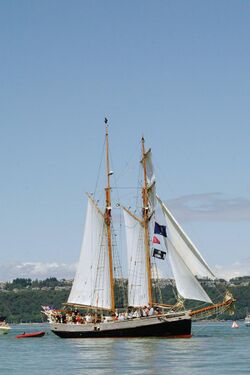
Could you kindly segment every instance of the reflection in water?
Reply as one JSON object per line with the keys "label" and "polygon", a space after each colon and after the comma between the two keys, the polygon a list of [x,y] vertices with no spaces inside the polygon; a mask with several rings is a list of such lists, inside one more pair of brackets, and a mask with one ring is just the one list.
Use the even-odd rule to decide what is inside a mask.
{"label": "reflection in water", "polygon": [[126,374],[152,374],[165,373],[166,369],[166,364],[173,362],[174,357],[178,352],[178,356],[185,354],[189,340],[177,340],[155,339],[88,339],[86,340],[67,340],[67,344],[71,346],[70,350],[74,350],[76,354],[76,359],[78,363],[84,363],[84,367],[93,371],[97,374],[110,374],[111,368],[115,373]]}
{"label": "reflection in water", "polygon": [[69,375],[87,375],[91,374],[102,375],[161,375],[166,374],[173,375],[210,375],[214,373],[222,375],[249,374],[250,363],[249,350],[249,342],[250,328],[241,326],[239,330],[231,330],[231,323],[207,323],[194,325],[194,338],[184,340],[150,339],[60,339],[51,333],[39,339],[32,339],[16,340],[14,336],[22,331],[34,330],[34,326],[29,328],[17,326],[12,329],[11,333],[0,340],[1,352],[0,371],[1,375],[13,374],[18,375],[49,375],[55,373]]}

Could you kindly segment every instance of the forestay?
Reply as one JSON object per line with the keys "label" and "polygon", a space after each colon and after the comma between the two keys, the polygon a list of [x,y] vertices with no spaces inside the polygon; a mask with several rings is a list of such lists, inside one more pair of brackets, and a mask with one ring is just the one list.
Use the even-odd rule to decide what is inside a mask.
{"label": "forestay", "polygon": [[109,266],[106,226],[103,216],[94,202],[89,196],[88,203],[86,221],[79,263],[71,291],[68,299],[68,303],[73,304],[80,304],[100,308],[111,309]]}
{"label": "forestay", "polygon": [[128,267],[128,306],[144,306],[148,304],[148,292],[147,281],[146,258],[146,254],[144,244],[144,232],[143,227],[140,222],[135,219],[127,212],[123,209],[124,216],[126,235],[127,245]]}

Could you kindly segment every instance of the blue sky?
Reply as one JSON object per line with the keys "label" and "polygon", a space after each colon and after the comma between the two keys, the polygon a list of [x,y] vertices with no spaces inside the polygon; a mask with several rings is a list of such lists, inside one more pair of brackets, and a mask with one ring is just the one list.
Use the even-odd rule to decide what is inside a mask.
{"label": "blue sky", "polygon": [[[104,138],[103,117],[109,116],[112,167],[122,183],[133,187],[140,152],[139,139],[143,133],[147,144],[152,148],[156,169],[159,195],[165,200],[210,265],[223,274],[250,273],[249,248],[250,204],[250,43],[250,3],[246,1],[116,1],[65,1],[61,0],[27,1],[0,1],[0,226],[0,280],[30,273],[34,278],[53,274],[70,276],[79,255],[85,211],[84,191],[94,191]],[[123,191],[119,198],[126,198]]]}

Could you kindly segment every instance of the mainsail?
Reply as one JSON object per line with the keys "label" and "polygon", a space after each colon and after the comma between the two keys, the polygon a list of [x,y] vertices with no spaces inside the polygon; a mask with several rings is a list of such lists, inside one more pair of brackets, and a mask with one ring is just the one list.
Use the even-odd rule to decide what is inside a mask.
{"label": "mainsail", "polygon": [[111,307],[110,281],[109,270],[109,266],[107,236],[107,232],[103,214],[100,211],[91,197],[88,197],[88,203],[86,220],[81,252],[76,274],[68,300],[68,304],[83,305],[99,308],[110,309]]}
{"label": "mainsail", "polygon": [[144,242],[144,229],[140,221],[137,220],[133,217],[124,209],[123,209],[125,225],[127,244],[128,270],[128,306],[143,306],[147,305],[149,300],[148,295],[147,280],[146,257]]}
{"label": "mainsail", "polygon": [[177,290],[182,297],[186,299],[192,299],[211,303],[213,303],[198,281],[195,276],[206,277],[213,279],[215,278],[215,276],[201,255],[198,250],[185,233],[171,213],[164,203],[157,197],[165,217],[167,226],[167,234],[166,245],[169,253],[169,257],[176,284]]}

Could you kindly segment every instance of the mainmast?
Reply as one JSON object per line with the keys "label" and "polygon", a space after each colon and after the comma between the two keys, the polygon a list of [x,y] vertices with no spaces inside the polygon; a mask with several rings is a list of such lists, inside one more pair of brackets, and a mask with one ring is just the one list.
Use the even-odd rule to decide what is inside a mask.
{"label": "mainmast", "polygon": [[149,304],[152,305],[152,279],[151,264],[150,253],[149,232],[149,204],[148,191],[147,182],[146,161],[146,155],[145,150],[144,139],[142,136],[142,160],[144,179],[144,184],[142,188],[142,192],[143,208],[142,212],[143,218],[144,233],[144,237],[146,256],[147,278],[148,276],[148,294]]}
{"label": "mainmast", "polygon": [[110,178],[111,174],[109,162],[109,153],[108,132],[108,122],[107,118],[105,118],[106,130],[106,165],[107,183],[107,187],[105,188],[106,196],[105,222],[107,227],[108,251],[109,260],[110,282],[111,304],[111,309],[114,313],[115,309],[114,285],[113,268],[112,247],[111,225],[111,209]]}

